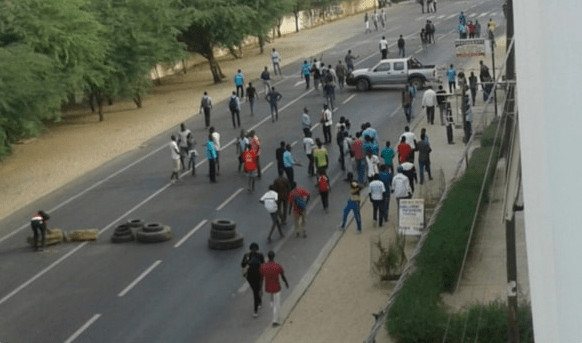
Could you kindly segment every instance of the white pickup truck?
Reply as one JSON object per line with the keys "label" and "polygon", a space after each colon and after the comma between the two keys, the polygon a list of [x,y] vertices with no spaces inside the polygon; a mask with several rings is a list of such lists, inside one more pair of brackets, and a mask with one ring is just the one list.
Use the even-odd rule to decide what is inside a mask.
{"label": "white pickup truck", "polygon": [[364,91],[374,86],[381,85],[403,85],[411,82],[418,89],[422,89],[426,82],[430,82],[437,81],[437,70],[435,65],[424,65],[414,57],[402,58],[380,60],[382,61],[370,68],[353,70],[346,78],[346,83],[351,86],[356,86],[359,91]]}

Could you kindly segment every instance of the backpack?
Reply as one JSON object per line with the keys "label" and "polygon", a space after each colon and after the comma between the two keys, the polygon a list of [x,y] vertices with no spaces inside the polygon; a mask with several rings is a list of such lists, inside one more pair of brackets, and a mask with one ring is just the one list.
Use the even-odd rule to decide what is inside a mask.
{"label": "backpack", "polygon": [[318,179],[318,187],[320,192],[328,192],[329,190],[329,185],[327,177],[326,177],[322,175]]}
{"label": "backpack", "polygon": [[237,104],[236,97],[232,96],[231,97],[229,101],[229,107],[231,111],[235,111],[237,108]]}
{"label": "backpack", "polygon": [[333,81],[333,77],[330,71],[326,69],[325,69],[322,74],[322,81],[325,83],[331,83]]}
{"label": "backpack", "polygon": [[209,108],[209,98],[205,96],[202,99],[202,107],[205,108]]}
{"label": "backpack", "polygon": [[307,205],[307,203],[303,197],[296,195],[294,195],[294,203],[297,208],[301,210],[305,210]]}

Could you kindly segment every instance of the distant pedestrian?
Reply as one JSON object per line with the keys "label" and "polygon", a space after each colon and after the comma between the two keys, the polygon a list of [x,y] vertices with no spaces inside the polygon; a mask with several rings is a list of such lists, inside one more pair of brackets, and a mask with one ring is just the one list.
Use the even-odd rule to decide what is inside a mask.
{"label": "distant pedestrian", "polygon": [[251,149],[250,145],[247,145],[246,149],[242,156],[244,163],[244,168],[247,175],[248,182],[248,186],[247,188],[248,192],[254,191],[255,182],[255,178],[256,178],[258,174],[257,169],[257,162],[256,164],[257,157],[255,152]]}
{"label": "distant pedestrian", "polygon": [[189,159],[188,164],[188,169],[190,169],[192,173],[192,176],[195,176],[196,162],[196,158],[198,155],[198,153],[195,147],[197,143],[195,139],[194,138],[192,133],[189,133],[187,137],[188,147],[188,155]]}
{"label": "distant pedestrian", "polygon": [[216,154],[216,174],[219,175],[220,173],[220,159],[221,151],[220,134],[213,128],[215,127],[210,127],[209,129],[209,133],[211,134]]}
{"label": "distant pedestrian", "polygon": [[324,211],[327,213],[329,204],[328,197],[331,190],[329,179],[327,175],[322,171],[321,170],[317,178],[317,182],[316,186],[319,192],[321,199]]}
{"label": "distant pedestrian", "polygon": [[378,175],[379,171],[379,166],[380,162],[378,156],[374,154],[370,151],[366,151],[366,160],[367,174],[368,182]]}
{"label": "distant pedestrian", "polygon": [[496,28],[496,23],[492,20],[494,19],[490,18],[488,23],[487,26],[487,31],[492,33],[494,32]]}
{"label": "distant pedestrian", "polygon": [[261,295],[262,291],[262,284],[263,278],[260,272],[260,267],[265,261],[263,254],[259,252],[259,248],[258,244],[254,242],[250,244],[249,251],[244,255],[240,266],[247,271],[242,275],[245,277],[251,288],[253,293],[254,307],[253,317],[258,318],[258,310],[262,304],[262,299]]}
{"label": "distant pedestrian", "polygon": [[348,73],[354,70],[354,60],[360,57],[358,56],[360,55],[356,56],[352,55],[352,51],[350,50],[348,50],[348,52],[344,58],[344,62],[345,61]]}
{"label": "distant pedestrian", "polygon": [[373,23],[375,28],[375,31],[378,31],[378,26],[379,16],[376,11],[375,9],[374,12],[372,16]]}
{"label": "distant pedestrian", "polygon": [[425,10],[426,0],[419,0],[420,6],[421,4],[422,14],[426,13],[425,12]]}
{"label": "distant pedestrian", "polygon": [[426,110],[427,122],[432,125],[434,125],[435,107],[437,104],[437,98],[436,93],[432,88],[432,86],[428,86],[428,88],[424,93],[422,101],[422,105],[423,109],[426,108]]}
{"label": "distant pedestrian", "polygon": [[465,95],[463,100],[464,104],[465,111],[464,114],[464,119],[465,143],[467,143],[471,137],[472,135],[472,128],[473,116],[472,107],[469,100],[469,96]]}
{"label": "distant pedestrian", "polygon": [[458,15],[459,23],[460,23],[464,25],[466,24],[466,17],[463,11],[462,10],[459,16]]}
{"label": "distant pedestrian", "polygon": [[436,29],[434,24],[431,20],[427,20],[426,27],[427,35],[427,39],[428,43],[430,43],[435,44],[436,42],[434,36]]}
{"label": "distant pedestrian", "polygon": [[262,196],[260,200],[264,205],[272,220],[272,224],[269,232],[267,237],[267,241],[271,243],[271,238],[275,228],[277,228],[281,238],[285,236],[282,231],[281,228],[280,218],[278,208],[278,194],[275,189],[275,185],[269,185],[269,191]]}
{"label": "distant pedestrian", "polygon": [[475,23],[475,28],[474,37],[476,38],[480,38],[481,32],[481,25],[477,19]]}
{"label": "distant pedestrian", "polygon": [[263,82],[264,90],[264,91],[266,95],[269,91],[271,87],[270,78],[270,74],[267,66],[265,66],[263,71],[260,76],[260,77]]}
{"label": "distant pedestrian", "polygon": [[394,170],[393,161],[395,153],[394,149],[391,147],[391,143],[390,141],[386,141],[385,146],[382,150],[381,152],[381,156],[384,160],[384,164],[388,170],[389,169],[393,174]]}
{"label": "distant pedestrian", "polygon": [[446,73],[448,81],[449,89],[449,93],[453,93],[453,89],[456,89],[456,80],[457,72],[453,64],[450,64],[450,66]]}
{"label": "distant pedestrian", "polygon": [[469,21],[468,26],[467,24],[468,28],[469,37],[470,39],[475,38],[475,25],[471,22],[473,21]]}
{"label": "distant pedestrian", "polygon": [[321,113],[321,119],[322,127],[324,138],[324,144],[328,144],[332,142],[332,139],[331,128],[333,124],[332,115],[332,113],[327,104],[323,104],[323,109]]}
{"label": "distant pedestrian", "polygon": [[409,144],[406,143],[406,138],[402,135],[400,142],[400,143],[397,148],[398,154],[398,160],[400,164],[401,164],[409,160],[412,153],[412,149]]}
{"label": "distant pedestrian", "polygon": [[447,140],[448,144],[453,144],[455,143],[453,137],[454,120],[452,111],[450,107],[450,103],[447,102],[446,107],[445,117],[446,125],[446,132]]}
{"label": "distant pedestrian", "polygon": [[268,262],[261,265],[260,270],[261,275],[265,278],[265,291],[271,295],[271,302],[273,309],[273,318],[272,325],[276,326],[280,325],[279,313],[280,303],[280,294],[281,288],[279,278],[283,280],[287,288],[289,288],[287,279],[286,279],[283,268],[279,264],[274,261],[275,255],[274,251],[268,251]]}
{"label": "distant pedestrian", "polygon": [[418,181],[416,169],[413,163],[408,161],[403,163],[402,162],[401,166],[403,169],[402,173],[409,179],[410,187],[413,193],[415,189],[414,185],[418,182]]}
{"label": "distant pedestrian", "polygon": [[310,134],[312,125],[311,120],[309,113],[309,111],[307,107],[304,107],[304,108],[301,121],[302,130],[304,134],[304,136],[307,136],[308,131]]}
{"label": "distant pedestrian", "polygon": [[394,175],[387,169],[386,165],[380,165],[380,172],[378,178],[384,185],[386,191],[384,200],[383,205],[384,222],[388,222],[390,196],[392,180]]}
{"label": "distant pedestrian", "polygon": [[245,130],[241,129],[239,137],[237,139],[236,150],[239,163],[238,166],[238,172],[241,172],[244,161],[242,156],[246,149],[249,144],[249,140],[246,136]]}
{"label": "distant pedestrian", "polygon": [[351,149],[352,154],[355,160],[357,175],[357,180],[360,184],[364,184],[366,165],[365,156],[363,146],[364,142],[361,136],[361,132],[356,132],[356,139],[352,142]]}
{"label": "distant pedestrian", "polygon": [[472,103],[473,106],[475,106],[475,101],[477,90],[477,77],[475,76],[473,71],[472,71],[468,79],[469,83],[469,87],[471,95]]}
{"label": "distant pedestrian", "polygon": [[296,183],[292,183],[292,189],[289,194],[288,201],[290,206],[289,213],[293,212],[294,223],[296,228],[296,235],[298,238],[301,234],[305,239],[307,236],[305,229],[306,219],[307,204],[310,198],[310,193],[303,188],[296,185]]}
{"label": "distant pedestrian", "polygon": [[254,107],[256,95],[257,94],[256,91],[255,87],[253,86],[251,82],[248,83],[247,92],[247,99],[249,103],[250,107],[251,116],[255,115],[254,114]]}
{"label": "distant pedestrian", "polygon": [[319,65],[320,65],[317,61],[317,59],[314,59],[312,64],[311,65],[310,73],[313,78],[313,83],[315,90],[319,92],[319,87],[321,76],[321,71]]}
{"label": "distant pedestrian", "polygon": [[365,27],[365,34],[370,33],[371,33],[370,25],[369,22],[369,18],[368,13],[365,13],[364,19]]}
{"label": "distant pedestrian", "polygon": [[493,87],[493,83],[492,82],[493,80],[488,67],[484,64],[482,60],[478,63],[480,63],[480,80],[483,91],[483,100],[484,102],[488,100],[491,91]]}
{"label": "distant pedestrian", "polygon": [[399,40],[398,38],[397,44],[399,51],[399,57],[405,58],[405,41],[402,34],[401,36],[400,34]]}
{"label": "distant pedestrian", "polygon": [[399,166],[397,169],[397,174],[393,178],[391,187],[391,191],[394,195],[397,202],[398,210],[400,206],[400,199],[408,199],[412,197],[412,191],[408,177],[403,174],[403,167]]}
{"label": "distant pedestrian", "polygon": [[282,176],[278,176],[274,181],[273,186],[278,195],[277,202],[277,206],[281,225],[286,225],[288,202],[289,195],[291,191],[291,185],[288,180],[288,179]]}
{"label": "distant pedestrian", "polygon": [[249,140],[251,148],[255,153],[256,157],[256,162],[258,170],[258,178],[261,178],[262,170],[261,172],[260,160],[261,150],[259,137],[256,135],[254,130],[249,131]]}
{"label": "distant pedestrian", "polygon": [[271,58],[275,75],[282,75],[280,67],[281,57],[278,51],[277,52],[275,48],[273,48],[271,54]]}
{"label": "distant pedestrian", "polygon": [[350,212],[353,212],[354,218],[356,220],[357,228],[357,233],[360,234],[362,229],[361,225],[360,206],[360,185],[356,182],[351,182],[351,185],[349,193],[349,197],[343,211],[342,221],[339,229],[345,229],[347,218]]}
{"label": "distant pedestrian", "polygon": [[280,141],[280,145],[275,151],[277,166],[278,174],[279,176],[283,175],[283,174],[285,170],[284,163],[283,159],[285,158],[283,156],[286,150],[286,144],[284,141]]}
{"label": "distant pedestrian", "polygon": [[[40,210],[32,216],[30,224],[33,232],[33,249],[36,251],[43,251],[46,245],[46,234],[47,228],[46,223],[51,217],[45,212]],[[39,233],[40,235],[40,246],[39,243]]]}
{"label": "distant pedestrian", "polygon": [[433,5],[434,11],[436,14],[437,10],[437,0],[433,0]]}
{"label": "distant pedestrian", "polygon": [[291,152],[292,149],[290,144],[285,145],[285,151],[283,154],[283,161],[285,173],[291,184],[295,183],[294,182],[294,171],[293,166],[296,165],[300,166],[301,164],[295,161],[295,160]]}
{"label": "distant pedestrian", "polygon": [[421,132],[420,141],[417,142],[418,158],[420,178],[420,184],[423,184],[424,178],[424,171],[426,170],[428,174],[430,180],[432,180],[432,177],[430,165],[430,154],[432,150],[429,143],[425,139],[425,134]]}
{"label": "distant pedestrian", "polygon": [[282,96],[279,92],[275,90],[275,87],[272,87],[270,92],[266,95],[265,99],[269,102],[270,106],[271,116],[272,122],[274,122],[278,120],[278,102],[281,100]]}
{"label": "distant pedestrian", "polygon": [[209,169],[209,174],[210,182],[212,183],[216,183],[216,168],[217,154],[211,134],[209,134],[208,139],[206,143],[206,156],[208,161]]}
{"label": "distant pedestrian", "polygon": [[310,88],[310,81],[311,67],[310,63],[306,60],[305,59],[301,69],[301,76],[304,80],[305,78],[306,89],[305,87],[306,90]]}
{"label": "distant pedestrian", "polygon": [[402,91],[401,98],[401,103],[405,116],[407,122],[410,123],[412,114],[412,107],[413,97],[407,85],[405,85]]}
{"label": "distant pedestrian", "polygon": [[439,85],[438,90],[436,93],[437,97],[437,102],[439,109],[441,126],[445,125],[444,115],[446,110],[446,106],[447,100],[446,91],[444,90],[442,85]]}
{"label": "distant pedestrian", "polygon": [[339,125],[338,132],[337,130],[336,137],[336,141],[338,145],[340,156],[339,155],[339,160],[340,166],[342,171],[345,171],[345,156],[344,145],[344,141],[347,136],[347,133],[345,125]]}
{"label": "distant pedestrian", "polygon": [[379,176],[375,175],[370,179],[369,188],[369,197],[372,203],[373,207],[372,218],[375,224],[377,223],[382,228],[385,217],[384,210],[384,202],[386,198],[386,189],[383,182],[379,180]]}
{"label": "distant pedestrian", "polygon": [[210,96],[209,97],[206,91],[205,91],[203,96],[201,100],[200,111],[204,113],[205,127],[207,129],[210,125],[210,118],[212,106],[212,100]]}
{"label": "distant pedestrian", "polygon": [[236,89],[236,93],[237,97],[242,98],[244,98],[244,75],[240,69],[239,68],[236,74],[235,73],[234,81]]}
{"label": "distant pedestrian", "polygon": [[348,73],[346,66],[339,60],[335,67],[335,70],[338,81],[338,85],[340,89],[344,88],[345,79]]}
{"label": "distant pedestrian", "polygon": [[180,152],[180,161],[182,168],[182,170],[186,170],[186,166],[185,159],[187,158],[188,154],[188,135],[191,134],[191,130],[190,130],[186,128],[184,123],[180,123],[180,130],[178,138],[178,144]]}
{"label": "distant pedestrian", "polygon": [[170,181],[172,183],[179,181],[179,177],[181,153],[180,152],[175,135],[172,135],[170,145],[171,155],[173,166],[173,170],[171,174]]}
{"label": "distant pedestrian", "polygon": [[328,158],[328,154],[327,150],[323,145],[320,139],[321,138],[316,138],[315,142],[317,147],[313,149],[313,156],[316,169],[318,174],[319,174],[322,169],[326,174],[326,172],[329,162]]}
{"label": "distant pedestrian", "polygon": [[386,59],[388,54],[388,43],[384,35],[382,37],[379,43],[379,49],[381,53],[381,59]]}
{"label": "distant pedestrian", "polygon": [[382,8],[379,17],[381,25],[383,30],[385,29],[386,19],[386,13]]}
{"label": "distant pedestrian", "polygon": [[315,175],[314,164],[313,150],[315,145],[315,143],[311,136],[313,136],[312,135],[311,131],[307,131],[303,140],[304,151],[305,151],[308,161],[308,168],[307,172],[309,176],[311,176]]}
{"label": "distant pedestrian", "polygon": [[[233,91],[231,96],[229,98],[229,102],[228,104],[231,115],[233,127],[234,128],[240,127],[240,100],[236,93],[236,92]],[[237,125],[238,122],[238,127]]]}

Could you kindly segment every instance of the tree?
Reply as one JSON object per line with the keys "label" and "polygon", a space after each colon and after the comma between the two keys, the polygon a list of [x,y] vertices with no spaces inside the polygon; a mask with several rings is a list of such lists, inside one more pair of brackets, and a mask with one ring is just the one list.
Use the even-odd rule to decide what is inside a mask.
{"label": "tree", "polygon": [[186,18],[180,11],[175,0],[92,0],[94,13],[105,26],[107,30],[108,45],[106,61],[99,69],[106,80],[102,83],[91,83],[89,90],[90,97],[96,101],[99,111],[99,119],[103,121],[103,104],[106,98],[119,96],[132,98],[139,109],[142,105],[142,98],[151,85],[150,72],[157,64],[163,62],[174,63],[184,58],[185,54],[184,45],[177,41],[180,30],[187,26]]}
{"label": "tree", "polygon": [[265,44],[268,40],[268,33],[272,27],[276,26],[282,16],[292,11],[294,0],[244,0],[241,1],[254,10],[252,21],[253,34],[258,38],[259,42],[260,52],[263,53]]}
{"label": "tree", "polygon": [[235,0],[182,0],[183,10],[188,13],[189,21],[189,25],[186,29],[182,30],[179,40],[186,44],[188,51],[199,53],[208,60],[210,69],[215,83],[219,83],[225,77],[214,55],[214,49],[220,47],[232,50],[241,44],[245,37],[252,31],[251,25],[255,11],[246,5]]}

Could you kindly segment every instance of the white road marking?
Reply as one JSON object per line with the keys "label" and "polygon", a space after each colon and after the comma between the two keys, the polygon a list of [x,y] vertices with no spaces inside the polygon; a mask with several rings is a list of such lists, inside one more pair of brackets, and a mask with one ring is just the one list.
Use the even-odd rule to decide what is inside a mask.
{"label": "white road marking", "polygon": [[63,343],[70,343],[77,339],[81,334],[97,320],[101,317],[101,314],[96,314],[90,319],[82,326],[72,335]]}
{"label": "white road marking", "polygon": [[439,15],[437,18],[438,20],[439,18],[439,20],[444,18],[445,17],[444,13],[443,15]]}
{"label": "white road marking", "polygon": [[236,191],[222,203],[216,208],[216,211],[220,211],[223,208],[238,195],[238,194],[244,190],[244,188],[240,188]]}
{"label": "white road marking", "polygon": [[202,227],[209,221],[206,219],[204,219],[197,225],[187,234],[178,242],[174,245],[174,248],[178,248],[187,240],[193,235]]}
{"label": "white road marking", "polygon": [[268,163],[265,167],[261,169],[261,173],[263,173],[270,168],[273,164],[272,160],[271,162]]}
{"label": "white road marking", "polygon": [[305,84],[305,81],[303,80],[299,80],[301,81],[297,81],[294,85],[294,87],[296,87],[302,84]]}
{"label": "white road marking", "polygon": [[319,122],[317,123],[316,124],[312,126],[310,130],[312,131],[319,126],[320,126],[320,123]]}
{"label": "white road marking", "polygon": [[481,13],[478,17],[480,18],[486,16],[487,16],[488,12],[485,12]]}
{"label": "white road marking", "polygon": [[447,17],[445,18],[447,19],[451,19],[457,16],[457,14],[452,14]]}
{"label": "white road marking", "polygon": [[400,105],[388,116],[391,118],[393,118],[398,111],[402,109],[402,106]]}
{"label": "white road marking", "polygon": [[341,103],[343,104],[341,105],[344,105],[355,97],[356,97],[357,94],[353,94]]}
{"label": "white road marking", "polygon": [[122,297],[124,296],[134,287],[142,280],[155,268],[162,262],[161,260],[157,260],[131,283],[123,290],[118,294],[118,297]]}

